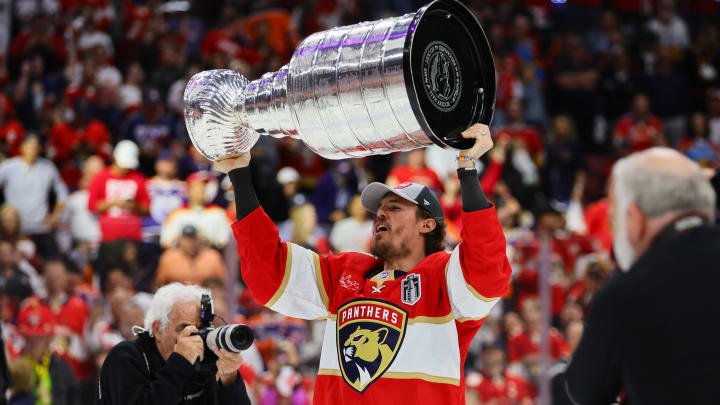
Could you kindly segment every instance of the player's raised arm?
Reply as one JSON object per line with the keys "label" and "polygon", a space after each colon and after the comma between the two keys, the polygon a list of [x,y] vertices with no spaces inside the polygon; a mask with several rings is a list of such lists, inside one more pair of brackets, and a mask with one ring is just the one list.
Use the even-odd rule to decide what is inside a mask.
{"label": "player's raised arm", "polygon": [[215,169],[228,174],[234,188],[237,221],[232,227],[238,246],[242,275],[254,297],[258,302],[274,310],[289,316],[307,319],[315,319],[327,316],[328,296],[323,277],[327,280],[328,275],[323,276],[323,269],[328,267],[320,265],[320,259],[316,253],[294,244],[281,242],[277,228],[260,206],[254,190],[249,167],[250,151],[235,157],[221,160],[215,163]]}
{"label": "player's raised arm", "polygon": [[463,227],[461,231],[462,242],[453,251],[446,270],[446,280],[455,318],[462,320],[479,320],[487,316],[494,305],[506,291],[509,281],[511,270],[506,254],[506,242],[493,205],[489,203],[479,183],[473,160],[478,158],[492,148],[493,144],[489,129],[486,125],[476,124],[463,133],[463,137],[476,139],[474,146],[470,150],[461,151],[458,160],[458,175],[461,185],[463,209]]}

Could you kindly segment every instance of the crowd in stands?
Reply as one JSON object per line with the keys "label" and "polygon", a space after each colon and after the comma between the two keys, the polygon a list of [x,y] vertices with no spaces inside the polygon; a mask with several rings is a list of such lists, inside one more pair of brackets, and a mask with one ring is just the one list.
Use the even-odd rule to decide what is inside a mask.
{"label": "crowd in stands", "polygon": [[[416,11],[423,1],[341,0],[0,0],[12,23],[0,28],[0,75],[0,310],[11,378],[11,404],[92,404],[96,374],[108,350],[119,341],[133,338],[132,327],[141,324],[154,288],[173,281],[197,283],[213,290],[216,312],[229,322],[245,322],[253,328],[256,338],[241,371],[256,403],[303,405],[311,400],[325,323],[290,319],[259,306],[244,287],[230,227],[235,219],[232,187],[190,144],[184,125],[182,95],[188,77],[202,69],[231,68],[252,79],[287,64],[298,42],[309,34],[337,26]],[[464,372],[469,404],[537,404],[542,316],[538,291],[541,240],[549,240],[550,332],[548,337],[553,370],[561,370],[578,342],[592,297],[614,270],[606,190],[609,171],[616,158],[659,144],[677,148],[705,167],[716,167],[720,154],[720,5],[713,0],[470,0],[465,2],[481,23],[494,51],[498,85],[496,110],[492,126],[496,147],[478,163],[482,188],[495,205],[507,239],[507,251],[513,270],[511,289],[489,317],[471,345]],[[459,243],[461,203],[454,152],[434,147],[404,153],[341,161],[323,160],[297,139],[262,137],[253,150],[252,170],[259,199],[284,239],[324,254],[368,250],[373,225],[357,196],[368,182],[419,182],[432,188],[439,196],[446,214],[448,249]]]}

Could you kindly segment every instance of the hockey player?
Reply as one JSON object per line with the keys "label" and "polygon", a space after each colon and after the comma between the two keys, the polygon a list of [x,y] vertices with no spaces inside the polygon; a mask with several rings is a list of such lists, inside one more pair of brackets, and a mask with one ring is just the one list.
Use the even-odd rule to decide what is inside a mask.
{"label": "hockey player", "polygon": [[362,193],[362,202],[366,209],[376,214],[371,251],[373,255],[351,252],[323,258],[299,245],[281,242],[276,228],[257,201],[250,178],[249,153],[216,162],[215,169],[229,174],[235,190],[238,222],[233,225],[244,279],[257,301],[274,310],[292,317],[327,320],[314,397],[314,404],[384,404],[465,404],[463,364],[471,341],[493,306],[506,291],[511,271],[505,252],[505,240],[493,206],[487,200],[479,184],[473,162],[493,146],[488,126],[477,124],[465,131],[463,137],[476,139],[473,148],[459,152],[458,174],[461,184],[463,205],[461,242],[452,253],[444,251],[444,221],[440,203],[427,187],[413,183],[404,183],[392,188],[379,183],[369,184]]}

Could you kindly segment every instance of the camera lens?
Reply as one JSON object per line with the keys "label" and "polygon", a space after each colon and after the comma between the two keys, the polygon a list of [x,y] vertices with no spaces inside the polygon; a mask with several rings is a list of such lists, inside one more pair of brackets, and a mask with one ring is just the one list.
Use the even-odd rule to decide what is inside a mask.
{"label": "camera lens", "polygon": [[218,349],[222,348],[228,351],[238,353],[250,347],[253,342],[254,338],[252,331],[248,326],[241,324],[231,324],[222,326],[209,332],[206,339],[206,345],[212,349]]}

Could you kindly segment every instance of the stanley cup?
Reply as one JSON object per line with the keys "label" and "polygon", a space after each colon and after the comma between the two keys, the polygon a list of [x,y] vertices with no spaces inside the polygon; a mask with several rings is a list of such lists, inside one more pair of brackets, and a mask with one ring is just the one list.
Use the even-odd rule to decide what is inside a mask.
{"label": "stanley cup", "polygon": [[475,123],[490,124],[494,109],[496,84],[494,64],[489,44],[480,25],[468,9],[456,0],[436,0],[412,14],[336,28],[310,35],[296,49],[289,64],[252,82],[231,70],[212,70],[200,72],[191,78],[184,93],[185,120],[191,140],[201,154],[214,161],[248,151],[262,135],[299,138],[314,152],[328,159],[341,159],[410,150],[435,144],[456,149],[468,149],[473,141],[462,137],[461,132]]}

